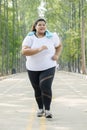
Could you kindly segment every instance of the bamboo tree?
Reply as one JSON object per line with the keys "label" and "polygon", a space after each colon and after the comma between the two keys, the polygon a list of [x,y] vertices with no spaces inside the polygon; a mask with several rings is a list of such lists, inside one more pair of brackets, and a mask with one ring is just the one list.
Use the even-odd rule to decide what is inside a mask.
{"label": "bamboo tree", "polygon": [[6,50],[5,46],[6,44],[5,43],[5,19],[6,15],[5,14],[6,12],[5,3],[6,5],[5,1],[6,0],[4,0],[3,5],[3,11],[4,9],[3,16],[3,21],[4,21],[2,25],[4,25],[3,27],[2,40],[3,38],[2,43],[2,76],[5,72],[5,48]]}
{"label": "bamboo tree", "polygon": [[[1,33],[2,35],[1,28],[2,24],[1,13],[1,2],[3,1],[0,0],[0,45],[1,47],[2,38]],[[1,69],[2,71],[1,62],[1,52],[0,55],[0,76],[1,74]],[[3,48],[0,48],[0,53],[2,49]]]}
{"label": "bamboo tree", "polygon": [[5,18],[6,22],[5,33],[5,38],[6,40],[5,39],[6,45],[6,74],[8,74],[9,68],[9,45],[8,32],[8,0],[6,0],[6,20]]}
{"label": "bamboo tree", "polygon": [[14,51],[15,45],[15,1],[13,0],[12,1],[13,13],[12,11],[13,15],[12,26],[13,30],[12,28],[12,40],[13,38],[12,43],[12,51],[13,49],[12,56],[12,69],[14,69],[15,65],[15,49]]}
{"label": "bamboo tree", "polygon": [[82,13],[81,11],[82,15],[81,22],[82,23],[81,26],[81,43],[82,57],[82,63],[81,61],[82,65],[82,73],[85,74],[86,74],[86,65],[85,52],[85,24],[84,11],[84,0],[81,0],[81,5],[82,5],[81,9]]}

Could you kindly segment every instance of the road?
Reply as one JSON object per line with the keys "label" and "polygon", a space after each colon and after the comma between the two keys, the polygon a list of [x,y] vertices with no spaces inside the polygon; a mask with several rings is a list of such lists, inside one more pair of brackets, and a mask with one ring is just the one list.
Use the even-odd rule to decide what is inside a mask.
{"label": "road", "polygon": [[44,117],[37,117],[36,114],[37,110],[37,106],[34,97],[34,93],[29,80],[26,72],[24,73],[16,74],[12,75],[0,80],[0,130],[87,130],[87,80],[86,75],[83,75],[71,73],[61,71],[57,71],[55,76],[52,89],[53,91],[53,96],[51,110],[53,114],[53,118],[51,119],[47,119]]}

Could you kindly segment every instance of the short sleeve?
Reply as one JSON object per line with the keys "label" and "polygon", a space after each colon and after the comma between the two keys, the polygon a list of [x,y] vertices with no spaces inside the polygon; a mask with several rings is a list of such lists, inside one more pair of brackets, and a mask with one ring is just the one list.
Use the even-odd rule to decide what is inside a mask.
{"label": "short sleeve", "polygon": [[26,36],[23,41],[22,43],[22,47],[25,46],[31,47],[32,45],[32,38],[31,37],[33,36]]}
{"label": "short sleeve", "polygon": [[58,33],[53,33],[53,38],[54,46],[57,47],[60,45],[60,39],[58,35],[56,34]]}

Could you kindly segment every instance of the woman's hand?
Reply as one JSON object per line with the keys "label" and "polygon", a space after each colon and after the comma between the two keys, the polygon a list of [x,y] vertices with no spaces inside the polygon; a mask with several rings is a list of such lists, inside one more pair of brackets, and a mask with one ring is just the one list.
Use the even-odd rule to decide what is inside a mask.
{"label": "woman's hand", "polygon": [[55,54],[52,58],[52,59],[57,61],[58,59],[58,55]]}
{"label": "woman's hand", "polygon": [[62,44],[59,45],[59,46],[55,48],[56,51],[53,57],[52,58],[52,59],[57,61],[59,59],[62,49]]}

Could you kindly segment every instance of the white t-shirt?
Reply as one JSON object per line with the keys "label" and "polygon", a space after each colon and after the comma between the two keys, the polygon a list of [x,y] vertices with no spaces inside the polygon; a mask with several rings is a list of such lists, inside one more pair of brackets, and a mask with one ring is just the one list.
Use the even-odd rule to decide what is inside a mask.
{"label": "white t-shirt", "polygon": [[50,38],[48,38],[45,36],[41,38],[38,38],[34,35],[30,36],[26,36],[24,40],[23,41],[22,46],[27,46],[32,48],[33,49],[41,47],[42,45],[46,45],[48,49],[44,50],[41,52],[40,52],[37,54],[30,56],[26,56],[26,68],[29,70],[36,71],[40,71],[48,69],[56,66],[56,61],[52,60],[53,55],[54,57],[55,51],[55,47],[58,47],[60,43],[60,40],[57,34],[55,33],[52,34],[54,35]]}

